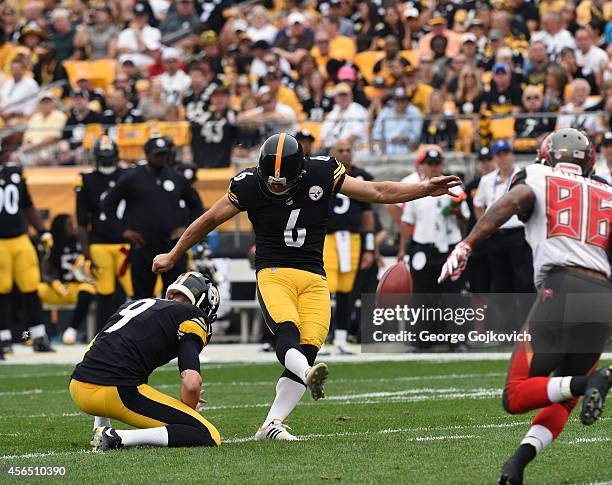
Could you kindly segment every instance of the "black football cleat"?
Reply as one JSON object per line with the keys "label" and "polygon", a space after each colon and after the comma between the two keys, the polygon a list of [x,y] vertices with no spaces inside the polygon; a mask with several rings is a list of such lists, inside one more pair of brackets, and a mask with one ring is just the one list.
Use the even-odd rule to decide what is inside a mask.
{"label": "black football cleat", "polygon": [[34,339],[32,345],[34,352],[55,352],[55,350],[51,347],[50,342],[48,336],[45,336]]}
{"label": "black football cleat", "polygon": [[117,449],[123,447],[122,440],[114,429],[110,427],[99,427],[94,430],[94,434],[91,442],[93,451],[100,452]]}
{"label": "black football cleat", "polygon": [[517,460],[512,457],[503,465],[501,473],[498,482],[499,485],[523,485],[523,478],[524,468]]}
{"label": "black football cleat", "polygon": [[599,369],[589,376],[587,383],[586,390],[582,403],[580,414],[580,420],[585,425],[592,425],[601,415],[603,411],[606,396],[612,384],[612,364]]}

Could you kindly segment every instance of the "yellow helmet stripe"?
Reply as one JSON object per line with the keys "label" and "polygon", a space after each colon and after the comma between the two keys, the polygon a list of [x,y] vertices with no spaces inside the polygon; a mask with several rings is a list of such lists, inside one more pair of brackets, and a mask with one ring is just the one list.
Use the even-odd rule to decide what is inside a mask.
{"label": "yellow helmet stripe", "polygon": [[280,178],[281,165],[282,161],[282,154],[286,137],[286,133],[282,132],[279,137],[276,155],[275,162],[275,177]]}

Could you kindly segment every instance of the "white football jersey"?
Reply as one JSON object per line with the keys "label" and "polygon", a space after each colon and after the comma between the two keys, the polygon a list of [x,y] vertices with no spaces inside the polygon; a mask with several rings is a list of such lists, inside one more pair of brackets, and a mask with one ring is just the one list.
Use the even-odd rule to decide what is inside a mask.
{"label": "white football jersey", "polygon": [[534,277],[536,288],[542,284],[548,271],[553,267],[576,266],[604,273],[609,277],[611,272],[609,255],[612,229],[612,187],[600,182],[579,175],[566,168],[552,167],[540,164],[533,164],[526,167],[524,182],[533,189],[535,196],[535,203],[531,214],[525,222],[526,238],[533,251],[534,265]]}

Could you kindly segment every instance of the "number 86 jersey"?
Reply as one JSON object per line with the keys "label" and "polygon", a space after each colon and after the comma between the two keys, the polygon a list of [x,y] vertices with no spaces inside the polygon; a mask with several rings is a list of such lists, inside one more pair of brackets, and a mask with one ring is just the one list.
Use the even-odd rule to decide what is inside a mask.
{"label": "number 86 jersey", "polygon": [[278,199],[266,194],[258,179],[256,168],[247,168],[232,178],[227,194],[230,201],[241,211],[246,211],[254,229],[256,249],[255,267],[257,271],[268,267],[291,268],[312,272],[324,276],[323,261],[322,254],[329,214],[330,198],[340,190],[345,176],[345,166],[332,157],[306,157],[304,164],[305,172],[296,191],[292,196],[282,199]]}
{"label": "number 86 jersey", "polygon": [[538,164],[532,164],[516,175],[513,185],[524,183],[531,187],[535,195],[535,202],[530,214],[520,217],[525,223],[526,238],[533,251],[534,259],[534,276],[536,287],[542,284],[548,271],[554,267],[578,266],[605,274],[609,277],[611,272],[609,255],[612,230],[612,187],[601,182],[584,177],[566,169]]}

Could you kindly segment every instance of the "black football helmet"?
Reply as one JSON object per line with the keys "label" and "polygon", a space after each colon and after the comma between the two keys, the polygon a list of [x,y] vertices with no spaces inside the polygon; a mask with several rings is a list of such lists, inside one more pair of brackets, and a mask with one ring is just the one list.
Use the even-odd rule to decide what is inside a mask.
{"label": "black football helmet", "polygon": [[297,191],[300,180],[304,173],[304,152],[300,143],[292,136],[286,133],[281,133],[269,137],[263,144],[260,151],[257,173],[260,187],[265,195],[271,198],[283,200],[291,196]]}
{"label": "black football helmet", "polygon": [[585,133],[573,128],[563,128],[548,135],[542,142],[538,150],[537,158],[539,163],[551,166],[555,166],[559,164],[572,165],[580,168],[583,176],[590,177],[593,172],[596,159],[596,155],[594,146]]}
{"label": "black football helmet", "polygon": [[95,144],[93,150],[93,154],[97,170],[102,173],[107,175],[112,173],[116,170],[119,159],[119,153],[117,145],[107,135],[103,135]]}
{"label": "black football helmet", "polygon": [[182,294],[188,298],[192,305],[196,306],[202,310],[205,314],[207,323],[212,323],[216,318],[217,311],[220,303],[220,294],[211,276],[192,271],[180,275],[175,282],[168,286],[166,293],[167,300],[176,293]]}

